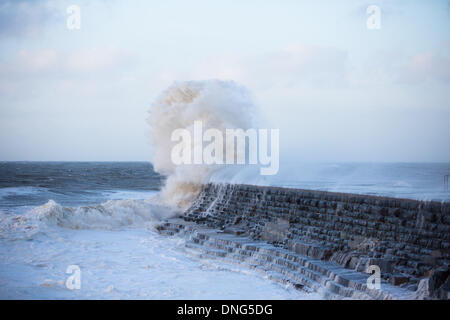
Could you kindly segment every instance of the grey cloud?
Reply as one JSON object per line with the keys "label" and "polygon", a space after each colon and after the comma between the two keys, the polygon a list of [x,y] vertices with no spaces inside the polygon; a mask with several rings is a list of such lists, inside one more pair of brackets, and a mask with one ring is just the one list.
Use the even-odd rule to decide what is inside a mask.
{"label": "grey cloud", "polygon": [[58,13],[55,8],[51,8],[46,1],[18,0],[14,1],[0,1],[0,37],[4,38],[15,37],[26,37],[40,35],[46,25],[50,20],[58,19]]}

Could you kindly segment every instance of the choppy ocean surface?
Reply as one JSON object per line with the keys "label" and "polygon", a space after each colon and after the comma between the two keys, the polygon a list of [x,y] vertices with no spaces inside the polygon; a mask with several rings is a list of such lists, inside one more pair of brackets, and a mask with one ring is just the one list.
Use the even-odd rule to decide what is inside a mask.
{"label": "choppy ocean surface", "polygon": [[[200,261],[185,251],[183,238],[160,236],[153,228],[155,224],[174,213],[159,203],[156,198],[165,179],[154,172],[150,163],[100,162],[81,163],[71,162],[0,162],[0,298],[7,299],[97,298],[172,299],[306,299],[318,297],[306,295],[292,288],[273,283],[258,273],[205,260]],[[311,164],[297,165],[290,168],[290,174],[272,178],[268,184],[290,187],[361,193],[430,200],[449,201],[450,195],[444,185],[444,176],[450,173],[450,164],[345,164]],[[81,273],[81,289],[69,290],[65,284],[70,275],[65,272],[70,265],[78,266]]]}
{"label": "choppy ocean surface", "polygon": [[270,184],[287,187],[313,189],[336,192],[341,192],[374,195],[422,200],[450,201],[449,186],[445,185],[444,177],[450,175],[450,163],[334,163],[314,164],[310,163],[289,165],[280,168],[280,175],[274,177]]}
{"label": "choppy ocean surface", "polygon": [[[10,162],[0,164],[0,299],[214,299],[308,299],[312,297],[301,293],[293,288],[275,284],[258,273],[233,266],[220,265],[213,261],[199,260],[185,250],[184,239],[180,237],[164,237],[155,232],[154,225],[172,213],[155,199],[163,181],[162,177],[155,173],[149,163],[44,163]],[[65,273],[71,265],[80,269],[80,289],[70,290],[65,283],[76,273]]]}

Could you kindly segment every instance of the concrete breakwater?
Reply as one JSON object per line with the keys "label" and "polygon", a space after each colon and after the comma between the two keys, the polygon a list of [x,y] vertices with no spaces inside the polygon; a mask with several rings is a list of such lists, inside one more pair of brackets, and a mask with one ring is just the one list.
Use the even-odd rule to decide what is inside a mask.
{"label": "concrete breakwater", "polygon": [[[229,260],[261,270],[284,282],[288,282],[303,290],[321,292],[327,298],[402,299],[420,299],[427,298],[448,299],[450,287],[449,271],[450,253],[450,203],[430,202],[362,195],[295,189],[244,185],[208,184],[203,189],[194,203],[185,213],[183,223],[168,222],[160,227],[161,232],[173,233],[188,229],[191,234],[187,245],[206,256]],[[368,270],[375,265],[380,269],[381,289],[374,289],[367,286]]]}

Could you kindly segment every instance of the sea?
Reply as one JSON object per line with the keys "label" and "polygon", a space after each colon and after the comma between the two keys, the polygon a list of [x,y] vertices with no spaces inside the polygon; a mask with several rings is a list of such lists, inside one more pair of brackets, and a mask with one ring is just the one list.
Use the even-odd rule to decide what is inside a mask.
{"label": "sea", "polygon": [[[158,196],[167,178],[155,172],[150,162],[0,162],[0,299],[320,299],[317,295],[303,293],[290,286],[273,282],[263,274],[236,266],[228,266],[212,260],[200,259],[186,249],[184,236],[161,236],[154,227],[159,223],[178,214],[174,210],[162,204]],[[425,200],[450,201],[450,195],[445,176],[450,174],[450,163],[309,163],[283,168],[290,173],[264,181],[266,184],[286,187],[358,193]]]}

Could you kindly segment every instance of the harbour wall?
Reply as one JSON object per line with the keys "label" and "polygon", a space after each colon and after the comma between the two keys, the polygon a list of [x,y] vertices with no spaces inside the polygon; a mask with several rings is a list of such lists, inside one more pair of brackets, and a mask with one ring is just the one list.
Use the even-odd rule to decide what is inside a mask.
{"label": "harbour wall", "polygon": [[367,272],[369,267],[375,265],[380,268],[382,280],[392,285],[416,292],[423,296],[448,299],[450,250],[450,203],[444,202],[422,201],[354,194],[260,186],[221,184],[206,184],[197,199],[185,213],[184,219],[193,222],[228,233],[247,237],[253,240],[260,240],[309,258],[335,263],[345,268],[360,272]]}

